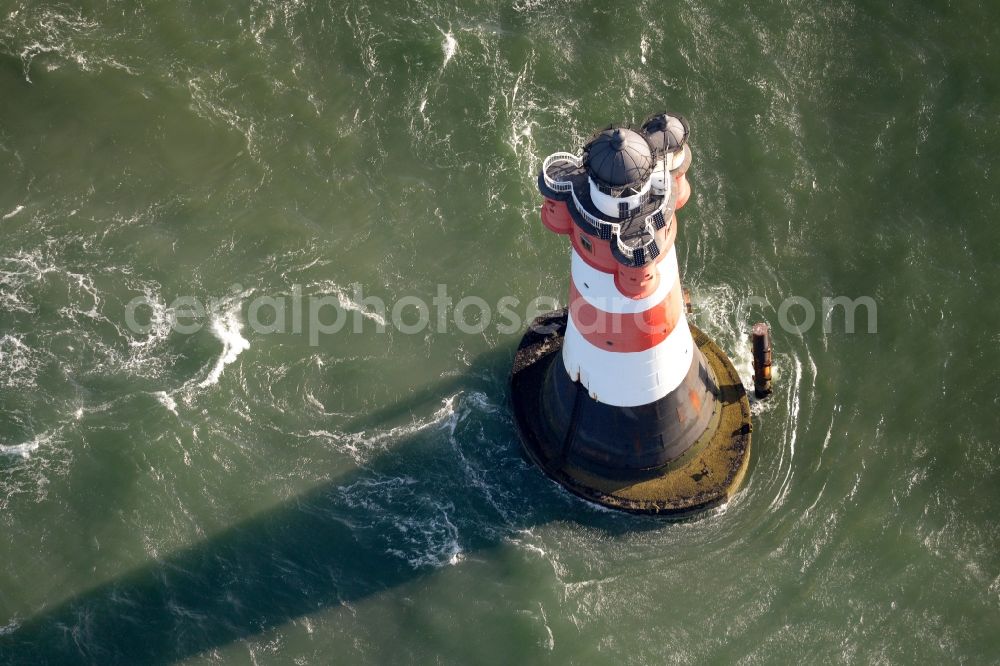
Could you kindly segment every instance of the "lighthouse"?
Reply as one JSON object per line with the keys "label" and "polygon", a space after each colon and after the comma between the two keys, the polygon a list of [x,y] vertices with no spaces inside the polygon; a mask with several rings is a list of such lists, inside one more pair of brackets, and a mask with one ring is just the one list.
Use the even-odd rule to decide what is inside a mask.
{"label": "lighthouse", "polygon": [[514,415],[526,455],[556,481],[589,501],[628,511],[683,517],[723,503],[733,495],[746,473],[750,449],[750,414],[747,394],[729,358],[711,339],[687,320],[675,246],[678,233],[677,213],[687,202],[692,192],[686,176],[692,161],[688,122],[678,115],[663,113],[648,118],[639,129],[614,125],[593,134],[579,153],[559,152],[544,159],[537,183],[543,199],[540,218],[545,228],[568,239],[570,247],[568,307],[539,317],[531,324],[518,349],[510,382]]}

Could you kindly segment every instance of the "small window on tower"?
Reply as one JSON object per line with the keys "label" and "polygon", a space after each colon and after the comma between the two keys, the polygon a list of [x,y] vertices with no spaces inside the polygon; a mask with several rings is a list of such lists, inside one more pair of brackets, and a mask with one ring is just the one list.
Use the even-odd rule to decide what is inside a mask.
{"label": "small window on tower", "polygon": [[580,239],[582,245],[588,252],[593,253],[593,247],[591,241],[587,238],[581,235]]}

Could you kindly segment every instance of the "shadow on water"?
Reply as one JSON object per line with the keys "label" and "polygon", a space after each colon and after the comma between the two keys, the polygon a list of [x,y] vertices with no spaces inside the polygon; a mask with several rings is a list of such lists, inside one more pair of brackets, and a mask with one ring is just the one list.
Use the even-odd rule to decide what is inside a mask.
{"label": "shadow on water", "polygon": [[[432,573],[433,566],[415,566],[388,551],[369,502],[351,502],[352,490],[420,474],[419,470],[435,469],[449,453],[440,446],[440,437],[414,433],[352,472],[200,542],[35,615],[9,634],[0,637],[0,660],[4,663],[170,663],[279,626],[298,617],[368,597]],[[523,490],[544,496],[518,502],[504,527],[519,529],[569,518],[611,533],[662,527],[661,521],[596,511],[573,499],[576,510],[567,510],[567,500],[534,470],[525,467],[513,451],[518,445],[511,429],[507,459],[521,464],[531,487],[501,489],[520,497]],[[485,355],[465,374],[435,384],[406,400],[360,418],[352,425],[357,429],[410,413],[426,413],[444,397],[486,379],[492,387],[504,385],[511,352],[504,350]],[[463,552],[481,554],[502,544],[498,530],[461,530],[458,539]],[[406,516],[417,508],[392,499],[378,509]],[[515,483],[516,475],[509,475],[507,483]]]}

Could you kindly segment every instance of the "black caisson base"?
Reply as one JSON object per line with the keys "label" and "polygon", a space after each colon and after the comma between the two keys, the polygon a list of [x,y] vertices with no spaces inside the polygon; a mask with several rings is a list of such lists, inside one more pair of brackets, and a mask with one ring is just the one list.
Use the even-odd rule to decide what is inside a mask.
{"label": "black caisson base", "polygon": [[685,517],[726,502],[737,489],[745,475],[749,458],[751,428],[749,402],[742,384],[729,359],[701,330],[690,326],[697,348],[691,370],[679,388],[657,402],[634,408],[616,407],[594,401],[583,386],[569,378],[563,365],[561,352],[567,316],[565,309],[545,314],[533,321],[518,347],[511,378],[513,412],[526,454],[552,478],[579,496],[608,507],[634,512]]}

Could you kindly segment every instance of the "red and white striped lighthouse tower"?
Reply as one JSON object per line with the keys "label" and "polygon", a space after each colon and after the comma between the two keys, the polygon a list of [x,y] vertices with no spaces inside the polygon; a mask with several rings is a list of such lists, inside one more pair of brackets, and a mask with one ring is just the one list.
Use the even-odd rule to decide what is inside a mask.
{"label": "red and white striped lighthouse tower", "polygon": [[542,222],[550,231],[568,236],[572,245],[568,309],[537,319],[520,345],[512,379],[515,414],[526,451],[549,475],[578,494],[610,506],[636,511],[685,514],[725,501],[743,478],[749,453],[749,406],[741,382],[724,352],[687,322],[675,248],[678,211],[691,196],[686,174],[692,159],[686,122],[680,117],[660,113],[647,120],[640,130],[612,126],[593,135],[579,155],[558,152],[545,159],[538,182],[543,197]]}

